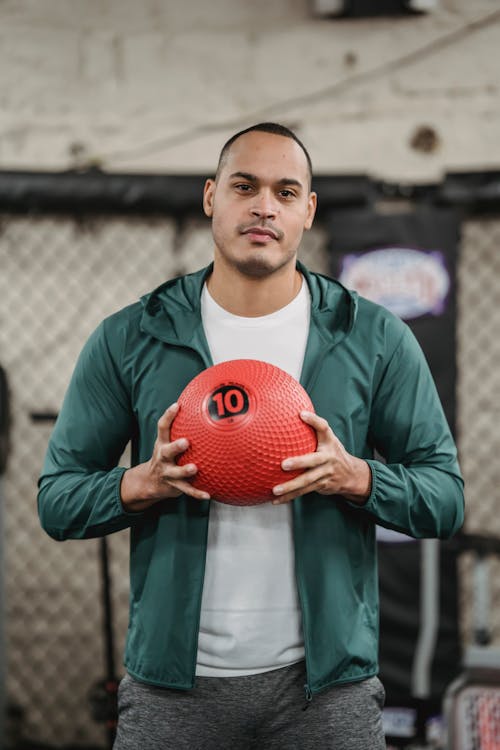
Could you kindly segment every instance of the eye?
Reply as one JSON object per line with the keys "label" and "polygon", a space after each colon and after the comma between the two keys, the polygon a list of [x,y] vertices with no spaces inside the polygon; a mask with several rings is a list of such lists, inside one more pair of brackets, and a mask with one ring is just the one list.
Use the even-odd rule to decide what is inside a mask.
{"label": "eye", "polygon": [[249,192],[251,191],[253,187],[251,184],[247,183],[239,183],[234,185],[235,189],[240,192],[244,193]]}
{"label": "eye", "polygon": [[295,196],[295,192],[289,189],[283,189],[279,191],[279,195],[283,198],[288,199],[294,198]]}

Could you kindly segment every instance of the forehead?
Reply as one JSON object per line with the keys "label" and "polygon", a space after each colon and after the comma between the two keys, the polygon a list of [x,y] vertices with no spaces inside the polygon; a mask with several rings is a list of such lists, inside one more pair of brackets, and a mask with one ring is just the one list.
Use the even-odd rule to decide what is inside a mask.
{"label": "forehead", "polygon": [[244,172],[255,175],[261,179],[281,180],[287,178],[298,180],[306,185],[308,181],[309,171],[306,157],[301,147],[291,138],[279,135],[257,131],[252,131],[241,136],[232,144],[224,160],[221,170],[221,176],[227,177],[236,172]]}

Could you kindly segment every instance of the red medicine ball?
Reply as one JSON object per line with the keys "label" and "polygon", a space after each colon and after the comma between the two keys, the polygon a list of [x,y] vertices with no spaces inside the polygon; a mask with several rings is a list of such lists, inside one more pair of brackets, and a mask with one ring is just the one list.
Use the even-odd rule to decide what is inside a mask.
{"label": "red medicine ball", "polygon": [[317,446],[316,432],[300,419],[301,410],[314,411],[313,404],[303,387],[288,373],[275,366],[259,360],[241,359],[224,362],[204,370],[187,385],[178,399],[180,408],[171,428],[171,441],[185,436],[191,445],[177,460],[177,464],[195,463],[199,470],[192,482],[197,488],[207,491],[213,499],[233,505],[255,505],[274,499],[272,488],[297,476],[300,472],[281,470],[281,463],[285,458],[314,452]]}

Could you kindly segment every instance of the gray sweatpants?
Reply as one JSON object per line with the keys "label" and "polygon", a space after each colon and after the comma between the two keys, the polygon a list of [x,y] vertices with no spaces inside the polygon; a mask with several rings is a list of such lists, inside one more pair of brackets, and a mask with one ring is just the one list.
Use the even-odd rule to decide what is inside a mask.
{"label": "gray sweatpants", "polygon": [[114,750],[381,750],[386,747],[382,728],[381,713],[384,700],[384,689],[377,677],[360,682],[333,687],[313,696],[312,701],[306,703],[304,685],[306,681],[304,663],[292,666],[252,676],[223,678],[198,677],[193,691],[182,691],[159,688],[142,683],[127,675],[121,680],[118,696],[119,720]]}

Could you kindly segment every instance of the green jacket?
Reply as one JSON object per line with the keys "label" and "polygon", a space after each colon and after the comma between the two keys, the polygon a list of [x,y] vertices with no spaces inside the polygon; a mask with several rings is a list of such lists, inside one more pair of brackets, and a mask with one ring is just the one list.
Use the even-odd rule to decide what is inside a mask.
{"label": "green jacket", "polygon": [[[346,290],[340,283],[308,271],[298,263],[311,292],[311,322],[301,382],[308,391],[318,414],[325,417],[349,453],[368,459],[373,478],[371,495],[362,509],[340,497],[309,494],[292,501],[297,583],[301,603],[309,696],[332,684],[360,680],[377,673],[378,607],[375,523],[415,536],[447,538],[459,529],[463,521],[463,488],[454,445],[424,357],[408,327],[388,311]],[[79,359],[53,432],[39,484],[39,512],[43,528],[56,539],[97,537],[130,527],[131,559],[130,619],[125,658],[126,669],[142,682],[188,690],[194,683],[210,501],[197,501],[185,496],[159,503],[141,513],[125,513],[120,502],[120,481],[124,469],[116,465],[130,438],[133,464],[150,460],[160,416],[198,372],[212,364],[200,317],[200,293],[211,268],[167,282],[138,302],[104,320],[87,342]],[[386,461],[373,459],[375,449]]]}

